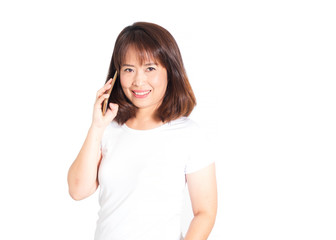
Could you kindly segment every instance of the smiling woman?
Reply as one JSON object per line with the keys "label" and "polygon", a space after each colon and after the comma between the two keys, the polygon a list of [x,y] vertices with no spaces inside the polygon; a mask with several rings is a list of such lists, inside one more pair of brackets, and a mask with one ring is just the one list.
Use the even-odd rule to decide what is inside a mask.
{"label": "smiling woman", "polygon": [[[187,182],[194,215],[184,240],[206,240],[214,224],[217,210],[217,192],[214,160],[208,157],[209,149],[201,129],[188,117],[197,103],[186,74],[179,49],[174,39],[168,31],[157,25],[150,23],[136,23],[122,30],[116,41],[105,86],[98,91],[94,108],[92,124],[82,148],[69,170],[68,179],[70,196],[79,201],[93,194],[100,187],[99,201],[100,209],[95,236],[95,240],[140,240],[178,240],[183,239],[181,231],[181,222],[184,191]],[[112,77],[116,71],[119,73],[110,96],[105,92],[112,88]],[[109,97],[109,109],[102,115],[102,102]]]}
{"label": "smiling woman", "polygon": [[[155,118],[160,121],[164,122],[168,122],[183,116],[188,116],[192,111],[196,104],[196,100],[188,79],[177,43],[171,34],[165,29],[158,25],[147,23],[139,22],[125,28],[119,35],[116,41],[106,82],[111,78],[116,70],[120,70],[120,77],[125,75],[123,70],[130,72],[136,71],[136,75],[132,73],[133,76],[139,76],[138,80],[142,81],[141,74],[139,66],[143,66],[142,71],[146,73],[157,70],[161,72],[165,69],[167,77],[167,86],[162,100],[162,104],[155,110]],[[115,119],[118,123],[123,124],[129,119],[135,116],[138,107],[124,94],[122,83],[118,77],[115,87],[112,92],[109,102],[116,103],[119,105],[119,112]],[[148,64],[153,64],[150,66],[145,66]],[[137,64],[137,69],[134,68]]]}
{"label": "smiling woman", "polygon": [[135,48],[131,46],[128,49],[125,58],[125,64],[122,64],[120,71],[121,86],[127,98],[131,101],[133,105],[137,107],[137,117],[144,116],[151,119],[155,119],[156,115],[153,115],[162,103],[167,87],[167,70],[159,63],[154,63],[156,60],[150,59],[142,63],[138,57],[138,54]]}

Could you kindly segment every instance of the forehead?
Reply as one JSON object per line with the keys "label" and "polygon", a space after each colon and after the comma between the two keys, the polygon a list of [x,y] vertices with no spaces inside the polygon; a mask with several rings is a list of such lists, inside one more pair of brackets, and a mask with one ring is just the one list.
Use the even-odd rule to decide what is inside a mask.
{"label": "forehead", "polygon": [[133,45],[129,45],[125,50],[124,55],[121,60],[121,65],[135,63],[142,65],[146,63],[151,62],[157,64],[161,63],[160,62],[160,60],[154,57],[154,53],[152,51],[143,48],[141,49]]}

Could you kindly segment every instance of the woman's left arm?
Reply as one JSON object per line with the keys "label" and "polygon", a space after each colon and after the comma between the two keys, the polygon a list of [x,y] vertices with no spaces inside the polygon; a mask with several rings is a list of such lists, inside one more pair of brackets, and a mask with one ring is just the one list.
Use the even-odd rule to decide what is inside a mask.
{"label": "woman's left arm", "polygon": [[194,217],[190,224],[189,228],[185,237],[185,240],[206,240],[208,237],[214,225],[217,211],[217,188],[216,179],[215,162],[207,167],[196,172],[188,174],[186,176],[190,198],[191,200]]}

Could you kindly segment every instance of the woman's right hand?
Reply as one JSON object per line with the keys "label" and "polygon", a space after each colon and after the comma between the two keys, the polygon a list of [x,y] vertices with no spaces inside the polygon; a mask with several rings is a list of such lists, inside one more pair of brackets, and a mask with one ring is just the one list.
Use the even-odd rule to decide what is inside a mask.
{"label": "woman's right hand", "polygon": [[110,98],[108,94],[105,92],[111,88],[112,77],[102,88],[97,91],[95,104],[94,105],[93,117],[91,126],[95,128],[100,129],[103,131],[113,120],[117,114],[118,110],[118,105],[113,103],[109,103],[109,106],[104,116],[103,114],[102,107],[103,102],[106,98]]}

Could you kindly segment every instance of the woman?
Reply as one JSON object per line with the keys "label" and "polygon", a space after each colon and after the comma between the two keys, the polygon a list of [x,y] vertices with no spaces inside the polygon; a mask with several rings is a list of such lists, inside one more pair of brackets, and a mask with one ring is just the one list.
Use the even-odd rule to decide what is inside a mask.
{"label": "woman", "polygon": [[[197,103],[186,74],[179,49],[174,39],[167,30],[155,24],[139,22],[125,28],[119,35],[116,41],[105,86],[97,92],[92,122],[85,141],[68,174],[69,194],[77,201],[92,195],[100,185],[99,203],[101,207],[95,236],[95,240],[120,239],[131,240],[178,240],[182,238],[180,223],[184,189],[187,182],[194,215],[184,240],[199,240],[207,238],[214,224],[217,210],[217,196],[214,160],[207,158],[204,138],[198,126],[188,117]],[[110,97],[106,93],[111,87],[111,79],[116,70],[119,74]],[[102,102],[109,97],[109,108],[104,116],[102,112]]]}

